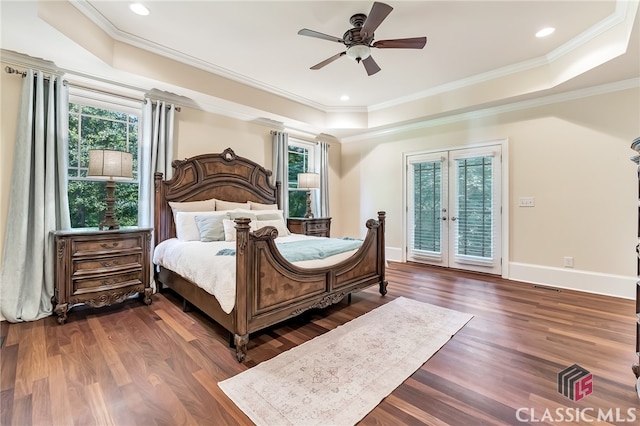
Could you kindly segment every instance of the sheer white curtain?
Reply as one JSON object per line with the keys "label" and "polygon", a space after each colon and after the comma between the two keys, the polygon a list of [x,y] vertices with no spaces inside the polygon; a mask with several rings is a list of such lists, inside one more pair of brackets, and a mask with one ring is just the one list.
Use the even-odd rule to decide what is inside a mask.
{"label": "sheer white curtain", "polygon": [[[139,194],[138,227],[154,227],[154,207],[155,203],[154,176],[156,172],[162,172],[164,180],[172,178],[173,170],[171,163],[173,159],[174,133],[175,106],[162,101],[154,101],[146,98],[142,108],[142,114],[138,161],[139,161]],[[151,267],[151,285],[154,290],[156,289],[153,272]],[[150,246],[154,247],[153,240]]]}
{"label": "sheer white curtain", "polygon": [[273,151],[273,171],[273,184],[280,181],[281,185],[280,190],[281,208],[284,212],[284,216],[288,218],[288,134],[284,132],[272,131],[271,130]]}
{"label": "sheer white curtain", "polygon": [[317,213],[316,217],[330,217],[329,202],[329,144],[325,142],[319,141],[316,147],[315,163],[315,170],[320,176],[320,187],[318,191],[314,191],[315,203],[316,208],[314,209]]}
{"label": "sheer white curtain", "polygon": [[52,314],[51,298],[54,292],[54,264],[56,258],[51,231],[70,228],[70,221],[67,190],[68,90],[61,77],[52,75],[48,80],[40,71],[28,70],[23,78],[13,161],[13,170],[3,256],[2,270],[0,274],[0,304],[3,317],[11,322],[32,321]]}

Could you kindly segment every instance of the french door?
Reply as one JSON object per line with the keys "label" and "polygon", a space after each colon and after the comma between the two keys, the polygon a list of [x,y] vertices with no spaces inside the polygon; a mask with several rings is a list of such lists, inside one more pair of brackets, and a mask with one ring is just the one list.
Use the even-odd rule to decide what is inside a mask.
{"label": "french door", "polygon": [[411,155],[407,156],[407,221],[407,260],[460,269],[501,274],[501,145],[462,149]]}

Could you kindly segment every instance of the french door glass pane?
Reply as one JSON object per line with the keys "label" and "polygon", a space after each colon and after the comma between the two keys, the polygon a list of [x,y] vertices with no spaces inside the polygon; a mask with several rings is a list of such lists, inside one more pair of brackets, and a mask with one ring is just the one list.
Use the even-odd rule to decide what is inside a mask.
{"label": "french door glass pane", "polygon": [[456,160],[457,178],[457,236],[456,253],[460,255],[488,258],[493,258],[493,222],[494,218],[493,209],[493,156],[466,158]]}
{"label": "french door glass pane", "polygon": [[414,193],[414,224],[413,249],[417,250],[441,253],[441,237],[442,187],[441,183],[442,177],[442,164],[439,162],[426,162],[416,163],[413,165]]}

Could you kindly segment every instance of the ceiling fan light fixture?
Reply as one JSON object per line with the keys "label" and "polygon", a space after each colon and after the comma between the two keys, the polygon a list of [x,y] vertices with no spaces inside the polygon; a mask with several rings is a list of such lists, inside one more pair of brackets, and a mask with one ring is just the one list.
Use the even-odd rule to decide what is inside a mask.
{"label": "ceiling fan light fixture", "polygon": [[358,62],[367,58],[370,56],[370,47],[366,45],[361,44],[357,44],[352,46],[347,49],[346,54],[349,58],[356,60]]}

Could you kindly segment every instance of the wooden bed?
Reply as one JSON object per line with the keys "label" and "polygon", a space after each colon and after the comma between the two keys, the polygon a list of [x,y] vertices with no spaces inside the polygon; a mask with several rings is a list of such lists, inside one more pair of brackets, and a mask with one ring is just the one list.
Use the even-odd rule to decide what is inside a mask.
{"label": "wooden bed", "polygon": [[[362,245],[354,255],[331,267],[308,269],[298,267],[288,262],[279,252],[274,241],[277,236],[276,228],[268,226],[251,233],[248,218],[236,218],[236,291],[234,309],[228,314],[224,312],[215,297],[173,271],[159,266],[155,276],[159,291],[167,286],[232,333],[238,361],[242,362],[246,356],[249,334],[265,328],[314,308],[322,308],[338,302],[352,293],[377,284],[381,295],[386,294],[385,265],[384,212],[379,212],[377,220],[370,219],[366,222],[367,234]],[[163,180],[162,173],[155,173],[155,244],[176,236],[170,201],[181,202],[215,199],[237,202],[249,201],[267,204],[280,204],[278,186],[270,183],[271,172],[250,160],[238,156],[229,148],[220,154],[206,154],[172,162],[174,174],[171,180]]]}

